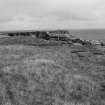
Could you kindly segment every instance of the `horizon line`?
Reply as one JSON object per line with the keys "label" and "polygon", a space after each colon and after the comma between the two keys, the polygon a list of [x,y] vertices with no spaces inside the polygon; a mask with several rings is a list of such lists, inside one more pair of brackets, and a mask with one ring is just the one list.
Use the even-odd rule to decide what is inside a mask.
{"label": "horizon line", "polygon": [[14,30],[15,29],[11,30],[0,30],[0,33],[11,32],[28,32],[41,31],[54,31],[61,30],[65,31],[76,30],[105,30],[105,28],[76,28],[66,29],[62,29],[58,28],[60,29],[28,29],[16,30],[18,29]]}

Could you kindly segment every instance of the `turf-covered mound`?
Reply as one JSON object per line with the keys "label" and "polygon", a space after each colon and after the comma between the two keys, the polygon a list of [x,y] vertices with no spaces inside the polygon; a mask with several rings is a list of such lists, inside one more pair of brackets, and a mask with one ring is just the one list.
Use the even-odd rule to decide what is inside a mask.
{"label": "turf-covered mound", "polygon": [[[105,67],[103,62],[105,57],[104,56],[104,55],[95,55],[86,48],[82,46],[78,47],[78,51],[76,46],[62,46],[41,47],[35,46],[13,45],[9,45],[7,46],[3,45],[5,46],[0,46],[0,104],[3,105],[8,105],[6,104],[15,105],[105,105],[105,90],[104,86],[105,82]],[[103,56],[103,59],[99,59],[102,57]],[[79,51],[80,48],[80,53]],[[97,63],[100,62],[102,63]]]}
{"label": "turf-covered mound", "polygon": [[58,63],[53,60],[46,59],[42,58],[42,59],[35,58],[34,60],[32,59],[27,60],[23,61],[23,63],[13,66],[14,65],[7,67],[9,68],[4,67],[3,69],[2,78],[3,76],[1,83],[4,84],[6,83],[6,85],[4,89],[7,87],[8,87],[6,91],[8,91],[3,95],[8,98],[6,98],[4,103],[9,101],[11,104],[16,105],[40,105],[38,104],[45,105],[50,105],[48,104],[59,105],[61,102],[62,104],[74,102],[75,104],[76,102],[83,103],[89,103],[87,102],[97,96],[100,86],[88,77],[84,77],[81,75],[75,75],[69,70],[63,67]]}

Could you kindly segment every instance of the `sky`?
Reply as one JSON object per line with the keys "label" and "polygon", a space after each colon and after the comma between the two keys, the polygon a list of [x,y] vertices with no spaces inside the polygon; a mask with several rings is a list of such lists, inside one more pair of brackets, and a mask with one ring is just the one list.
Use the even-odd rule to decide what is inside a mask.
{"label": "sky", "polygon": [[23,30],[44,29],[86,29],[101,28],[105,28],[105,0],[0,0],[0,30]]}

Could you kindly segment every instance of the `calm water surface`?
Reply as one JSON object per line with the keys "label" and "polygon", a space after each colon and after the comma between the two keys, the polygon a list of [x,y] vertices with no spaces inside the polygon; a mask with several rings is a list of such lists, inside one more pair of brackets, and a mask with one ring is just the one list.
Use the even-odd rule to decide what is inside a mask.
{"label": "calm water surface", "polygon": [[70,30],[71,34],[75,36],[80,37],[84,39],[86,39],[89,40],[87,39],[92,40],[104,40],[105,42],[105,29],[92,29],[90,30]]}

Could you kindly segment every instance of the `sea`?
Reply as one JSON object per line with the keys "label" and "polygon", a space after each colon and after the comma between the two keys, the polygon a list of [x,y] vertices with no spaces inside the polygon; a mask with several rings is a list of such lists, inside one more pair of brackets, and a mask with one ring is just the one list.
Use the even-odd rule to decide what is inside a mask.
{"label": "sea", "polygon": [[71,29],[70,32],[70,34],[83,39],[88,40],[100,40],[105,41],[105,29]]}

